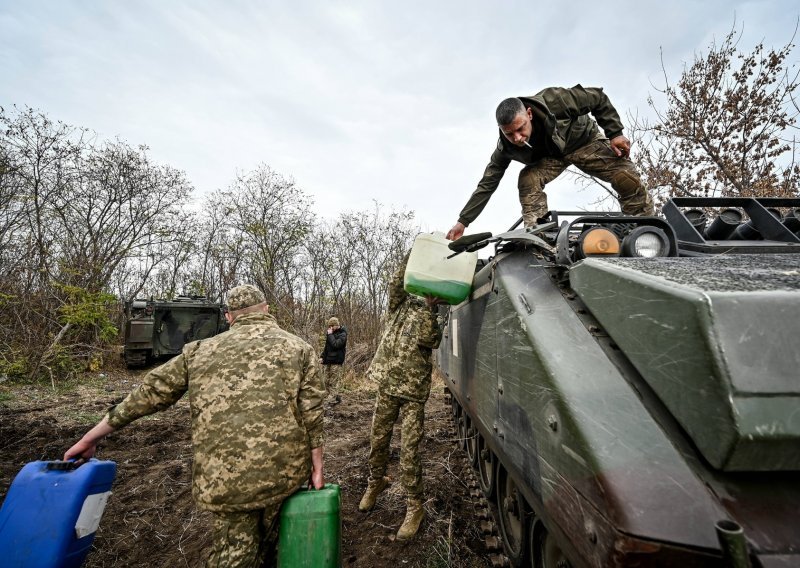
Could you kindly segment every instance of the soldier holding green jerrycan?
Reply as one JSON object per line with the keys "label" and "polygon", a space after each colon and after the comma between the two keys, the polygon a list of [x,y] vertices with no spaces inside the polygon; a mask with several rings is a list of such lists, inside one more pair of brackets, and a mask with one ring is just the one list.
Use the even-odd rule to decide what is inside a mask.
{"label": "soldier holding green jerrycan", "polygon": [[[424,495],[421,463],[418,450],[424,431],[424,407],[431,391],[432,351],[438,347],[443,332],[437,317],[439,303],[459,303],[469,295],[477,258],[474,253],[459,254],[452,259],[443,233],[431,235],[419,234],[409,256],[405,259],[392,277],[389,290],[389,310],[381,341],[368,371],[369,376],[379,384],[370,436],[369,473],[368,485],[358,507],[365,513],[373,508],[378,497],[391,481],[386,475],[393,425],[401,415],[401,442],[400,475],[407,497],[406,516],[396,535],[399,540],[409,539],[416,534],[424,517]],[[412,296],[409,292],[425,296],[425,300]]]}

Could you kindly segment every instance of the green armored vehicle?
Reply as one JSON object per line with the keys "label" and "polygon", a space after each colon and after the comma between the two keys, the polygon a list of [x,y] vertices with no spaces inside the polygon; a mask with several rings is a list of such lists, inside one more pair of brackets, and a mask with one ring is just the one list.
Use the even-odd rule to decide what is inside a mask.
{"label": "green armored vehicle", "polygon": [[800,199],[675,198],[664,205],[662,218],[552,211],[535,230],[513,230],[494,237],[488,234],[450,243],[454,250],[473,250],[494,243],[495,255],[478,265],[469,299],[449,308],[444,337],[436,356],[450,395],[459,432],[485,495],[496,503],[501,536],[512,565],[545,568],[629,566],[748,566],[769,568],[800,565],[800,232]]}
{"label": "green armored vehicle", "polygon": [[137,299],[125,303],[124,356],[128,368],[143,367],[153,359],[179,354],[186,343],[214,336],[229,328],[223,314],[224,305],[211,302],[204,297],[192,296],[180,296],[173,300],[152,300]]}

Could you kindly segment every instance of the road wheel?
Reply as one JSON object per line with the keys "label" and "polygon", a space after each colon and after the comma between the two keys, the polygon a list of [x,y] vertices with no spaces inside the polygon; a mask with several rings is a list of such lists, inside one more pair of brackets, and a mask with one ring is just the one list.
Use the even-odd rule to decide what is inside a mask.
{"label": "road wheel", "polygon": [[557,542],[549,533],[543,524],[538,519],[530,524],[531,528],[529,537],[530,547],[530,556],[533,560],[532,565],[535,568],[571,568],[571,564],[560,548]]}
{"label": "road wheel", "polygon": [[479,475],[479,484],[482,492],[487,499],[493,499],[495,491],[495,463],[496,459],[493,453],[487,446],[483,437],[479,434],[477,437],[477,463]]}
{"label": "road wheel", "polygon": [[458,444],[461,449],[466,449],[467,426],[467,422],[469,419],[462,411],[457,419],[457,428]]}
{"label": "road wheel", "polygon": [[126,366],[129,368],[140,368],[146,366],[147,360],[147,352],[143,350],[132,350],[125,352],[125,356]]}
{"label": "road wheel", "polygon": [[466,451],[469,463],[470,463],[474,469],[476,467],[478,458],[477,441],[478,436],[477,431],[473,424],[471,419],[467,418],[466,425]]}
{"label": "road wheel", "polygon": [[499,515],[499,527],[506,554],[511,562],[512,566],[518,567],[525,566],[525,562],[528,557],[528,546],[527,505],[513,480],[498,460],[496,474],[496,499]]}

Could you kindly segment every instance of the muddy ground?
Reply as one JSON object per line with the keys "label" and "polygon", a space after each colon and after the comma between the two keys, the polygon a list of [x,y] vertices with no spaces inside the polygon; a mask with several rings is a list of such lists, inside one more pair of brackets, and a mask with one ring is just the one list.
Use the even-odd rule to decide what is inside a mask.
{"label": "muddy ground", "polygon": [[[477,513],[483,504],[475,494],[473,473],[458,445],[440,380],[435,380],[432,396],[426,407],[426,434],[421,449],[426,488],[426,518],[416,538],[403,544],[393,538],[404,516],[405,497],[399,482],[393,483],[370,513],[360,513],[356,507],[367,482],[368,437],[375,391],[370,385],[356,382],[346,383],[342,403],[326,409],[325,481],[342,486],[342,566],[364,568],[401,567],[491,567],[491,552],[486,547]],[[196,509],[191,498],[191,448],[188,405],[183,399],[174,408],[140,420],[108,437],[101,446],[97,458],[117,461],[118,471],[110,499],[85,566],[92,567],[189,567],[202,566],[209,546],[210,515]],[[0,495],[4,496],[15,474],[28,461],[61,459],[63,452],[134,386],[143,374],[120,370],[88,377],[78,384],[60,388],[58,392],[46,387],[0,385]],[[394,432],[389,476],[398,480],[399,429]]]}

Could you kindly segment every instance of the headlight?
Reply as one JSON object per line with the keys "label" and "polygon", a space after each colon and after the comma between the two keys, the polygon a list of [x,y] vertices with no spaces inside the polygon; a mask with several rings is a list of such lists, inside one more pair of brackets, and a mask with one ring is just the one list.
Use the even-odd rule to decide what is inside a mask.
{"label": "headlight", "polygon": [[653,226],[639,226],[634,229],[623,239],[622,248],[622,255],[628,257],[645,257],[649,258],[654,257],[668,256],[670,251],[670,245],[667,237],[663,230]]}
{"label": "headlight", "polygon": [[576,249],[576,254],[578,258],[584,258],[590,256],[618,256],[620,252],[620,242],[616,235],[611,231],[605,228],[599,227],[594,227],[583,232],[579,237]]}

